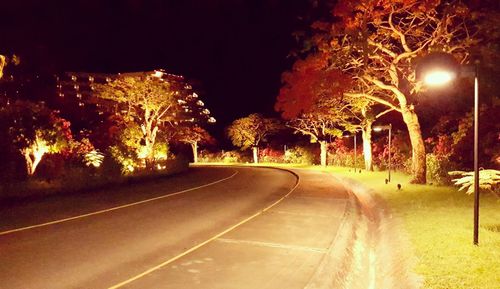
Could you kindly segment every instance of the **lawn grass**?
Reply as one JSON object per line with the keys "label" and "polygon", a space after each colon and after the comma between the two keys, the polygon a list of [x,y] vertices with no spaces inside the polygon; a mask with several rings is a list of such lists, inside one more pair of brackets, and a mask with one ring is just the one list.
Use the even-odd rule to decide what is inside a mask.
{"label": "lawn grass", "polygon": [[[412,250],[418,259],[414,272],[424,277],[424,288],[441,289],[500,289],[500,200],[489,193],[481,195],[480,212],[479,246],[474,246],[472,242],[473,222],[473,196],[460,191],[455,187],[428,185],[415,185],[409,183],[410,177],[402,173],[392,173],[392,183],[386,185],[384,181],[387,176],[387,172],[367,172],[355,173],[347,168],[331,167],[325,168],[316,166],[278,165],[290,168],[298,167],[331,172],[331,173],[356,180],[371,188],[388,203],[393,213],[402,219],[406,231],[413,246]],[[397,184],[401,184],[403,189],[397,190]],[[263,165],[276,166],[275,164],[259,164]]]}
{"label": "lawn grass", "polygon": [[[480,213],[479,246],[472,245],[473,219],[473,196],[460,192],[454,187],[427,185],[417,185],[409,184],[410,176],[400,173],[392,174],[392,182],[386,186],[384,181],[387,176],[387,172],[370,172],[354,173],[345,168],[327,168],[329,172],[356,180],[373,189],[383,198],[387,201],[393,213],[402,218],[406,230],[408,234],[418,261],[415,272],[424,277],[424,288],[441,289],[486,289],[500,288],[500,200],[489,193],[481,196],[480,207]],[[397,189],[397,183],[402,184],[402,190]],[[318,166],[313,169],[324,170]]]}

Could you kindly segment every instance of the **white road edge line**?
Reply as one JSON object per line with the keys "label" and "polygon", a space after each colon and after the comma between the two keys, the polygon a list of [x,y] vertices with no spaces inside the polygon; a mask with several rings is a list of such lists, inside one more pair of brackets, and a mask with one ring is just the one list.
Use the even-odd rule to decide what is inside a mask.
{"label": "white road edge line", "polygon": [[23,227],[5,231],[0,232],[0,236],[22,231],[51,225],[65,222],[73,220],[87,217],[105,213],[129,207],[153,201],[161,199],[170,197],[181,194],[191,191],[206,187],[222,182],[231,178],[238,174],[238,172],[236,169],[231,176],[209,183],[200,186],[187,189],[165,195],[131,203],[110,208],[89,213],[67,218],[57,220],[39,224]]}
{"label": "white road edge line", "polygon": [[266,242],[249,240],[219,238],[215,241],[220,242],[234,244],[240,244],[263,247],[274,248],[289,250],[295,250],[311,252],[322,253],[327,253],[327,248],[311,247],[295,245],[290,245],[279,243]]}
{"label": "white road edge line", "polygon": [[293,188],[284,196],[279,199],[278,200],[262,210],[249,217],[230,227],[222,232],[203,242],[189,249],[178,255],[155,266],[141,273],[122,282],[112,286],[106,289],[116,289],[124,286],[153,272],[171,263],[192,252],[217,239],[227,233],[246,223],[256,217],[267,211],[282,201],[286,198],[298,187],[300,180],[297,174],[296,174],[291,171],[287,171],[293,174],[297,179],[297,181]]}

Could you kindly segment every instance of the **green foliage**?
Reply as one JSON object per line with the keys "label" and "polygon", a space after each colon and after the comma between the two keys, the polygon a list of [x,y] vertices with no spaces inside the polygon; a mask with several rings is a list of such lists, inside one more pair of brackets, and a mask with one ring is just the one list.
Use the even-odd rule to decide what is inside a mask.
{"label": "green foliage", "polygon": [[259,114],[252,114],[248,116],[236,120],[226,129],[227,135],[235,146],[240,147],[242,151],[255,146],[259,146],[262,142],[266,142],[269,135],[276,132],[281,128],[277,120],[266,118]]}
{"label": "green foliage", "polygon": [[235,150],[231,151],[228,151],[224,152],[221,156],[221,161],[224,163],[243,163],[248,162],[250,161],[249,157],[242,152],[240,151]]}
{"label": "green foliage", "polygon": [[60,152],[67,147],[72,138],[69,122],[59,117],[57,113],[47,108],[43,102],[38,103],[17,100],[13,103],[9,103],[0,109],[0,134],[2,139],[12,151],[19,151],[25,160],[27,175],[34,175],[37,166],[45,154],[50,153],[56,153]]}
{"label": "green foliage", "polygon": [[[125,147],[133,148],[137,151],[137,141],[143,144],[136,153],[141,158],[145,158],[147,167],[154,168],[155,154],[158,148],[155,146],[158,133],[165,124],[174,122],[175,118],[175,109],[178,108],[176,96],[181,93],[180,83],[165,81],[159,78],[151,76],[144,75],[135,77],[127,76],[118,78],[105,85],[96,85],[96,92],[99,97],[106,100],[110,100],[119,106],[127,126],[125,130],[131,125],[131,131],[124,131],[124,135],[128,135],[132,138],[121,137],[122,143]],[[122,162],[126,162],[128,167],[132,158],[127,152],[118,153],[119,150],[116,147],[113,151],[115,157],[118,157]]]}
{"label": "green foliage", "polygon": [[182,126],[177,128],[175,134],[175,139],[180,142],[190,144],[210,143],[214,142],[213,138],[210,135],[205,129],[196,125],[191,126]]}
{"label": "green foliage", "polygon": [[285,153],[284,158],[284,159],[286,163],[297,164],[313,164],[314,160],[314,155],[312,151],[304,147],[299,146],[288,149]]}
{"label": "green foliage", "polygon": [[437,184],[444,185],[451,185],[451,179],[448,174],[448,172],[456,167],[456,164],[455,164],[447,158],[443,158],[438,156],[433,153],[429,153],[426,157],[427,167],[427,178],[433,182]]}
{"label": "green foliage", "polygon": [[[496,193],[498,195],[500,195],[500,170],[488,169],[486,170],[480,170],[479,175],[479,185],[480,189]],[[454,176],[459,176],[452,181],[456,186],[460,186],[459,190],[466,191],[467,194],[472,194],[474,191],[474,172],[456,171],[452,171],[448,174]]]}
{"label": "green foliage", "polygon": [[153,155],[156,160],[167,160],[169,152],[169,145],[165,142],[155,142],[150,152],[149,147],[144,145],[142,132],[139,126],[135,123],[125,123],[124,127],[118,137],[117,143],[109,148],[110,155],[120,164],[123,173],[128,174],[144,167],[145,165],[144,161],[148,156]]}
{"label": "green foliage", "polygon": [[92,150],[84,155],[84,162],[86,166],[89,166],[100,167],[104,158],[104,155],[100,152],[97,150]]}
{"label": "green foliage", "polygon": [[162,119],[166,120],[172,117],[171,115],[166,115],[166,113],[175,102],[175,96],[178,91],[174,84],[159,79],[151,76],[141,76],[135,77],[128,76],[118,78],[104,85],[96,84],[96,92],[100,98],[113,101],[122,104],[126,104],[127,112],[131,117],[137,117],[146,121],[150,119],[155,120]]}
{"label": "green foliage", "polygon": [[51,152],[57,152],[68,145],[68,140],[72,139],[69,122],[59,117],[57,113],[46,107],[44,103],[36,103],[28,101],[17,101],[0,109],[1,131],[2,135],[10,140],[13,145],[19,149],[29,147],[37,141],[43,141]]}

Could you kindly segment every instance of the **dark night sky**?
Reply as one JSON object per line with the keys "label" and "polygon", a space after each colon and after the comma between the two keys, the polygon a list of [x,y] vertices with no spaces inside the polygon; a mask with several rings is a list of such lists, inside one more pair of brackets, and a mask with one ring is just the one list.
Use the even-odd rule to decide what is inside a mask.
{"label": "dark night sky", "polygon": [[163,68],[170,72],[183,75],[200,83],[201,95],[219,122],[217,127],[221,128],[236,118],[254,112],[273,113],[273,105],[280,86],[280,74],[291,65],[287,55],[295,44],[291,34],[300,24],[298,17],[306,12],[308,0],[142,0],[107,1],[97,0],[47,1],[20,1],[3,4],[0,20],[0,48],[23,55],[29,60],[60,71],[118,72],[150,70],[157,68]]}

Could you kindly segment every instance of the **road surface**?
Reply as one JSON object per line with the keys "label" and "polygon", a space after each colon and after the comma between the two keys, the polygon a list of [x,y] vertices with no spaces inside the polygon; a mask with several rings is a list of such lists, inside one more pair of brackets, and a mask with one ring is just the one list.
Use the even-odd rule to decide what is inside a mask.
{"label": "road surface", "polygon": [[0,211],[0,288],[10,289],[47,288],[298,288],[303,288],[332,242],[343,215],[347,193],[322,173],[301,173],[301,183],[297,186],[297,178],[289,172],[267,168],[195,167],[186,174],[146,184],[139,184],[115,190],[67,196],[56,196],[43,199],[3,205]]}

